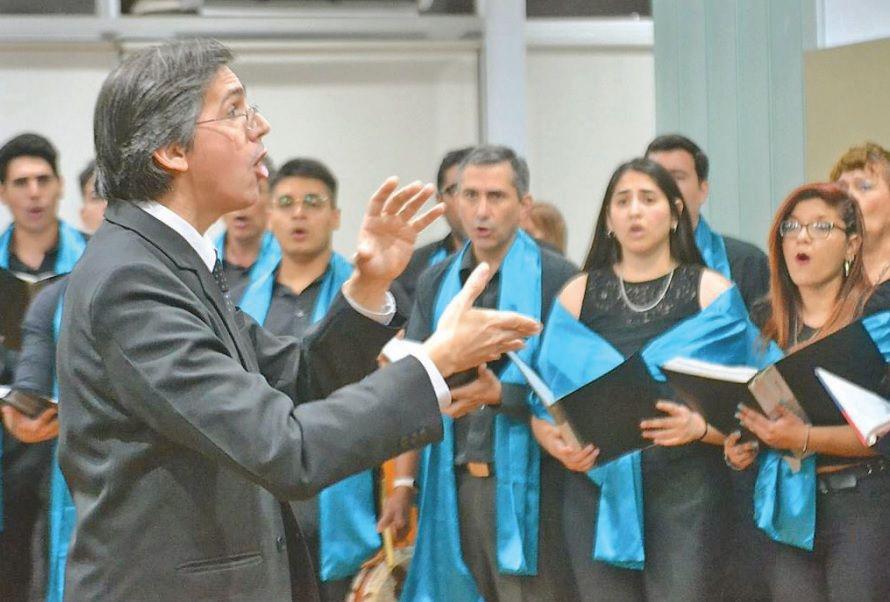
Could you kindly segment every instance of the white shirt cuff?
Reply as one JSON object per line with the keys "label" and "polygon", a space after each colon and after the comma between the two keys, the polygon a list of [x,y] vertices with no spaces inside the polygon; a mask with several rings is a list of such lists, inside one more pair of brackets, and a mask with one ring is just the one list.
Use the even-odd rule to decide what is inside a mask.
{"label": "white shirt cuff", "polygon": [[434,390],[440,410],[444,410],[451,405],[452,400],[450,390],[447,385],[444,378],[425,350],[419,342],[406,339],[402,339],[394,337],[384,347],[381,352],[390,362],[394,362],[410,355],[416,358],[422,365],[427,373]]}
{"label": "white shirt cuff", "polygon": [[344,297],[351,307],[364,316],[383,325],[389,325],[395,315],[396,309],[396,304],[393,296],[388,290],[385,294],[385,303],[382,311],[378,312],[372,311],[359,305],[347,294],[344,286],[340,289]]}

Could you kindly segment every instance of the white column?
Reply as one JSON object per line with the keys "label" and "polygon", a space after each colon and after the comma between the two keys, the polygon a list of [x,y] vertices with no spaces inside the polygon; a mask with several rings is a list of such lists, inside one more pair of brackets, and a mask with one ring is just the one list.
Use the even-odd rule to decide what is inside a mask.
{"label": "white column", "polygon": [[526,0],[484,0],[479,8],[484,21],[480,91],[482,100],[482,137],[485,142],[510,146],[521,155],[527,155],[527,120],[526,51],[525,34]]}

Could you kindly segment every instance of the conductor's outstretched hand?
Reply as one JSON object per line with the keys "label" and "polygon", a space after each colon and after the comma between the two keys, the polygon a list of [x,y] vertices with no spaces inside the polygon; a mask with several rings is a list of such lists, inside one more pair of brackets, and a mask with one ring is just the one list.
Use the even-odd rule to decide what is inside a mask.
{"label": "conductor's outstretched hand", "polygon": [[478,265],[468,278],[463,288],[451,301],[442,314],[436,330],[424,344],[427,352],[444,377],[495,360],[503,353],[520,349],[524,346],[524,338],[540,333],[541,325],[538,321],[514,312],[474,308],[473,303],[484,289],[490,277],[489,265],[483,262]]}

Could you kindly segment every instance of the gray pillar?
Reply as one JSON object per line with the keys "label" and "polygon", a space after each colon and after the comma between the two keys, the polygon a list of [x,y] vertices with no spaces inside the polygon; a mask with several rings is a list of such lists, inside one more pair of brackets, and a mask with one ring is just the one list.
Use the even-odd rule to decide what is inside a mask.
{"label": "gray pillar", "polygon": [[482,15],[484,19],[484,39],[482,57],[480,90],[482,99],[482,137],[485,142],[508,145],[524,156],[527,152],[526,47],[525,40],[526,0],[485,0],[482,4]]}

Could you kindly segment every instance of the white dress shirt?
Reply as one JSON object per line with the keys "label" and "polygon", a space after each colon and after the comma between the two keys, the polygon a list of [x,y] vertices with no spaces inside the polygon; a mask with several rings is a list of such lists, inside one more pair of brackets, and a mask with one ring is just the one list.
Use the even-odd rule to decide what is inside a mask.
{"label": "white dress shirt", "polygon": [[[209,236],[200,234],[188,221],[167,207],[153,200],[136,202],[139,208],[177,232],[198,254],[208,271],[212,273],[217,258],[215,246]],[[451,404],[451,395],[443,377],[429,356],[420,345],[412,345],[403,350],[402,356],[411,355],[419,360],[427,373],[435,392],[441,410]],[[345,299],[356,311],[372,320],[385,325],[389,324],[394,317],[396,308],[395,301],[391,293],[387,290],[385,303],[382,311],[376,312],[363,307],[355,302],[346,294],[345,289],[340,289]],[[396,342],[395,348],[401,346]],[[395,338],[391,343],[399,341]]]}

